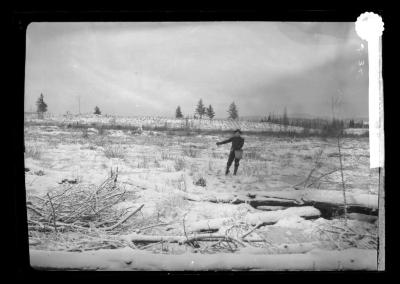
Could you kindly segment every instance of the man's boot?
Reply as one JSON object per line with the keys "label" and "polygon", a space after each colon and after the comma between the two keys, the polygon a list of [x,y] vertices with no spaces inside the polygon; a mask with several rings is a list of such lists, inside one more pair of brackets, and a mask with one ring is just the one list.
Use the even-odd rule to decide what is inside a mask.
{"label": "man's boot", "polygon": [[234,170],[234,175],[236,175],[237,174],[238,166],[235,165]]}
{"label": "man's boot", "polygon": [[226,167],[225,175],[228,175],[229,171],[229,167]]}

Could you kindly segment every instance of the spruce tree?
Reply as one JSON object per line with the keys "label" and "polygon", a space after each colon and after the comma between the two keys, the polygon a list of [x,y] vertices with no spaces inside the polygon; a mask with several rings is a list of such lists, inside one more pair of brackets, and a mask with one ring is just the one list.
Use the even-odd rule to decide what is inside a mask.
{"label": "spruce tree", "polygon": [[44,101],[44,97],[43,94],[41,94],[36,103],[37,107],[37,112],[41,114],[42,114],[47,111],[47,105]]}
{"label": "spruce tree", "polygon": [[282,122],[285,127],[287,127],[289,124],[289,120],[287,115],[287,111],[286,106],[284,109],[283,118]]}
{"label": "spruce tree", "polygon": [[180,106],[178,106],[176,110],[176,115],[175,113],[176,118],[183,118],[183,116]]}
{"label": "spruce tree", "polygon": [[229,115],[228,118],[231,119],[235,120],[238,119],[239,115],[238,117],[238,110],[234,102],[232,102],[229,107],[228,112]]}
{"label": "spruce tree", "polygon": [[206,113],[209,118],[212,119],[214,118],[215,114],[215,113],[211,105],[211,103],[207,109],[206,108]]}
{"label": "spruce tree", "polygon": [[99,115],[101,115],[101,112],[98,106],[96,106],[94,112],[94,114]]}
{"label": "spruce tree", "polygon": [[204,106],[202,99],[200,99],[197,105],[195,112],[200,118],[201,119],[206,113],[206,108]]}

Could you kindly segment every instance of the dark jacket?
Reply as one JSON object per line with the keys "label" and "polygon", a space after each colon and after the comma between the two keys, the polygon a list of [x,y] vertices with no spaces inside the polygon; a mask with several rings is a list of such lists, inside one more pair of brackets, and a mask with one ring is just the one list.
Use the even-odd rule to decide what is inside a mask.
{"label": "dark jacket", "polygon": [[244,142],[244,138],[240,137],[239,137],[234,136],[230,138],[221,142],[217,142],[217,146],[218,145],[224,144],[232,142],[231,149],[232,150],[241,150],[243,146]]}

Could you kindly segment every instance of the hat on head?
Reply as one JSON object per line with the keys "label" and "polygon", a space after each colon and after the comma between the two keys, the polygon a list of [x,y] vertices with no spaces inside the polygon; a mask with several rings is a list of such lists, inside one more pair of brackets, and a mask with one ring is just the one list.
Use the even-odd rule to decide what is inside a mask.
{"label": "hat on head", "polygon": [[238,133],[242,134],[242,131],[240,129],[236,129],[234,132],[235,133],[240,132]]}

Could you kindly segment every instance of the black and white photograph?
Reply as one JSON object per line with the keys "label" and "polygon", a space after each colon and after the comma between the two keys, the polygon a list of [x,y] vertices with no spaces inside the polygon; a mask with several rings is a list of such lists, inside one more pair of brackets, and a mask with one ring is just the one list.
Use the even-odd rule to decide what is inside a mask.
{"label": "black and white photograph", "polygon": [[34,270],[96,271],[377,271],[382,211],[379,199],[381,187],[380,167],[372,167],[371,116],[371,69],[372,40],[359,35],[355,20],[346,22],[302,21],[155,21],[31,22],[26,29],[25,83],[24,90],[24,161],[27,223],[30,265]]}

